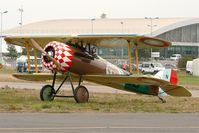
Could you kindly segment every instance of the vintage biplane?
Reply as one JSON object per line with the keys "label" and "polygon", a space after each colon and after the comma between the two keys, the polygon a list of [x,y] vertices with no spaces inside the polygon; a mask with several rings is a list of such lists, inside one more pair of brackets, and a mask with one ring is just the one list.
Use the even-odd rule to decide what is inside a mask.
{"label": "vintage biplane", "polygon": [[[81,84],[84,80],[126,91],[149,95],[158,96],[163,103],[165,100],[161,98],[161,94],[167,94],[173,96],[182,96],[189,97],[192,95],[188,90],[181,86],[177,85],[178,79],[175,70],[166,70],[158,72],[155,76],[144,75],[138,74],[138,48],[163,48],[167,47],[171,45],[171,43],[167,41],[161,39],[135,35],[131,34],[85,34],[83,35],[77,35],[55,36],[9,36],[5,37],[5,41],[9,44],[12,44],[21,46],[26,47],[27,55],[30,56],[29,48],[34,48],[35,66],[37,66],[36,57],[36,50],[42,51],[42,60],[43,66],[47,68],[54,73],[24,74],[14,74],[12,75],[20,79],[31,80],[52,80],[52,85],[47,85],[43,86],[40,92],[40,96],[41,100],[46,101],[52,100],[56,97],[74,97],[77,103],[87,102],[89,98],[89,93],[86,87]],[[117,48],[128,48],[129,67],[129,71],[126,71],[112,64],[106,60],[102,58],[96,54],[96,47]],[[70,82],[73,94],[73,96],[62,96],[58,95],[59,90],[67,79]],[[135,51],[135,55],[137,70],[137,74],[132,74],[132,47]],[[55,87],[55,83],[56,79],[61,79],[62,81],[57,89]],[[78,85],[75,89],[73,83],[74,79],[78,79]],[[28,62],[28,69],[30,69],[30,59]]]}

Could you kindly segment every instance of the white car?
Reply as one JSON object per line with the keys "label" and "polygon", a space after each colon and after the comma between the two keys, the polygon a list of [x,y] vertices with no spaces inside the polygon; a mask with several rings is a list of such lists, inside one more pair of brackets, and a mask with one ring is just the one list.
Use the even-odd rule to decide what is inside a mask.
{"label": "white car", "polygon": [[181,58],[181,54],[171,54],[173,55],[169,58],[172,60],[176,60],[175,61],[180,59]]}
{"label": "white car", "polygon": [[176,64],[172,64],[168,63],[166,64],[165,65],[165,69],[172,69],[176,71],[180,71],[179,70]]}
{"label": "white car", "polygon": [[186,66],[186,72],[190,74],[193,74],[193,70],[192,65],[193,65],[193,61],[187,61]]}
{"label": "white car", "polygon": [[154,74],[161,70],[164,70],[165,68],[161,63],[157,63],[147,62],[143,62],[141,68],[142,73],[144,74],[151,73],[149,74]]}
{"label": "white car", "polygon": [[165,67],[160,63],[152,63],[154,66],[154,68],[156,71],[165,70]]}
{"label": "white car", "polygon": [[[28,60],[27,56],[22,55],[22,57],[21,55],[18,59],[17,57],[16,63],[17,71],[20,72],[27,72],[28,66]],[[30,56],[30,71],[28,72],[35,72],[35,61],[34,56]],[[41,72],[43,70],[41,58],[37,58],[37,63],[38,71]]]}

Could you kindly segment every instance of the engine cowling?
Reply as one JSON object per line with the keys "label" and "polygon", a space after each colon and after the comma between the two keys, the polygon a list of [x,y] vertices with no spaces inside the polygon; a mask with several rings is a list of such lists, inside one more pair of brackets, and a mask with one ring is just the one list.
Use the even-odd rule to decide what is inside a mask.
{"label": "engine cowling", "polygon": [[[72,66],[72,62],[73,54],[71,47],[63,43],[54,41],[53,42],[49,42],[45,47],[44,49],[48,55],[49,55],[55,59],[60,65],[61,66],[61,70],[58,71],[64,72],[67,72],[70,67]],[[58,70],[55,63],[46,56],[43,53],[42,56],[42,63],[44,66],[45,67],[50,70]]]}

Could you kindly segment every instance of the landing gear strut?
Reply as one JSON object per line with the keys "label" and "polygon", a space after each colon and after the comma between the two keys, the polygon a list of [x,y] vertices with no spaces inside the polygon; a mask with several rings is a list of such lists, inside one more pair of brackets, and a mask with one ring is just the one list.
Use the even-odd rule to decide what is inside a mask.
{"label": "landing gear strut", "polygon": [[[70,72],[68,72],[66,76],[62,82],[57,89],[56,91],[55,88],[55,82],[57,73],[55,70],[54,75],[52,85],[47,85],[43,86],[40,92],[40,99],[43,101],[53,101],[55,97],[61,97],[70,98],[74,98],[77,103],[83,103],[88,102],[89,97],[89,93],[86,87],[82,86],[81,83],[81,75],[80,77],[78,86],[74,89],[74,87],[72,81]],[[57,94],[64,83],[68,78],[72,89],[73,95],[71,96],[65,96],[57,95]]]}
{"label": "landing gear strut", "polygon": [[159,101],[160,99],[162,103],[166,103],[166,100],[159,96],[158,95]]}

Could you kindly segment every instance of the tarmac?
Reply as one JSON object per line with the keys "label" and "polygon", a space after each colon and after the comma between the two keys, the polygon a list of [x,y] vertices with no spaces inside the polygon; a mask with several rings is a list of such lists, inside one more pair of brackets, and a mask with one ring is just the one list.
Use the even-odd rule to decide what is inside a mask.
{"label": "tarmac", "polygon": [[37,132],[42,133],[47,133],[51,132],[55,133],[63,133],[67,132],[74,133],[105,133],[103,132],[110,133],[130,133],[134,132],[139,133],[176,133],[180,132],[181,133],[199,133],[199,113],[180,113],[176,114],[176,113],[172,114],[162,113],[0,113],[0,133],[33,133]]}

